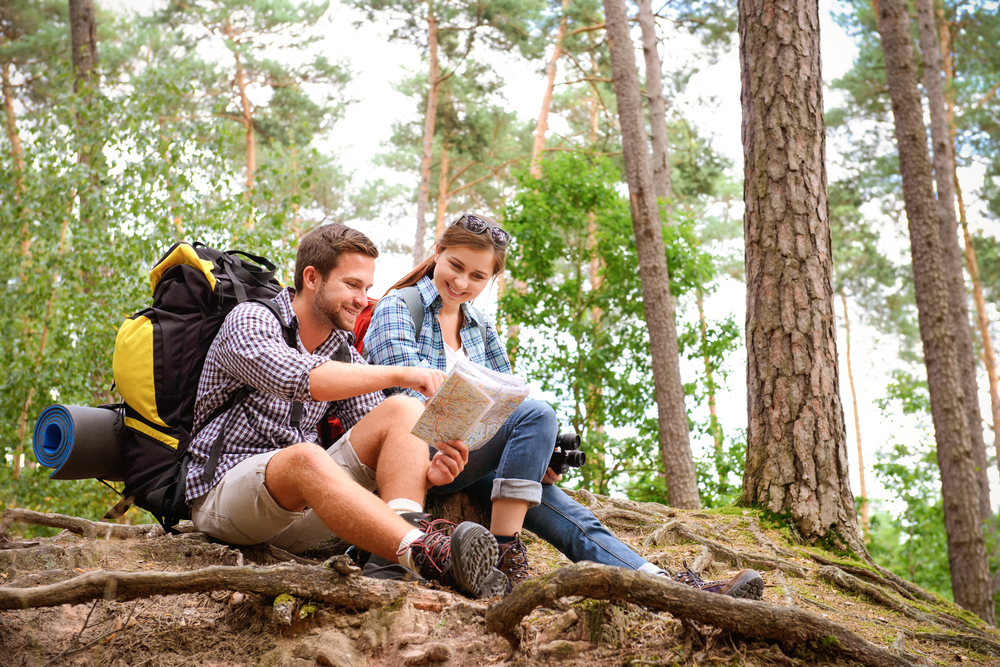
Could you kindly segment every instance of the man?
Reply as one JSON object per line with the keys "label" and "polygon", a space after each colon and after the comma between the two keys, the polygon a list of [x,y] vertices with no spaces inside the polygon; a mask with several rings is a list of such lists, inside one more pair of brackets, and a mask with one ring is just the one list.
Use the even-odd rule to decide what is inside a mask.
{"label": "man", "polygon": [[[430,459],[427,444],[409,433],[424,408],[419,400],[409,397],[384,398],[381,389],[403,385],[430,397],[442,383],[445,374],[432,369],[368,366],[348,342],[355,318],[366,303],[378,250],[364,234],[343,225],[322,225],[301,238],[296,258],[294,289],[287,288],[274,299],[280,316],[298,334],[294,350],[283,338],[281,325],[267,307],[252,302],[238,305],[227,318],[208,352],[199,385],[186,495],[196,529],[233,544],[270,543],[294,553],[302,552],[334,534],[387,560],[400,563],[424,577],[444,582],[474,597],[490,594],[495,583],[496,541],[485,527],[463,522],[448,534],[421,512],[427,489],[452,482],[469,460],[465,442],[434,443],[439,451]],[[318,445],[318,424],[330,408],[347,432],[327,450]],[[228,412],[210,420],[212,412],[245,385],[256,389]],[[212,446],[221,437],[222,455],[212,458]],[[345,362],[331,359],[338,353]]]}

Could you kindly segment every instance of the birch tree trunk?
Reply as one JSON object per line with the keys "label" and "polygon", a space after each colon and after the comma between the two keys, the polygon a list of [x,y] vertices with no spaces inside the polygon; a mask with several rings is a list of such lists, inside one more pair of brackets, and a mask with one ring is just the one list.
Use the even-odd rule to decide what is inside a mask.
{"label": "birch tree trunk", "polygon": [[992,516],[988,470],[980,407],[975,358],[962,262],[962,253],[958,240],[958,222],[955,211],[955,197],[953,147],[949,134],[942,76],[942,60],[937,37],[933,0],[917,0],[920,45],[924,61],[924,84],[930,108],[933,168],[937,189],[937,205],[946,271],[949,282],[950,308],[955,324],[956,353],[960,364],[960,376],[965,396],[966,421],[970,432],[972,453],[977,472],[981,519],[986,520]]}
{"label": "birch tree trunk", "polygon": [[413,253],[413,263],[414,267],[424,259],[424,241],[426,234],[426,212],[429,200],[430,175],[436,120],[437,102],[439,83],[438,42],[437,25],[433,5],[428,0],[428,41],[429,65],[428,92],[423,135],[422,153],[417,201],[417,220]]}
{"label": "birch tree trunk", "polygon": [[921,100],[917,86],[917,69],[912,47],[909,16],[903,0],[879,0],[877,13],[892,105],[910,239],[914,282],[942,483],[942,492],[952,588],[956,602],[992,625],[994,613],[980,508],[978,481],[964,406],[965,397],[961,381],[955,338],[955,322],[949,306],[950,294],[933,186]]}
{"label": "birch tree trunk", "polygon": [[665,119],[666,111],[662,90],[662,77],[661,62],[657,48],[658,42],[655,21],[651,6],[651,0],[639,0],[638,5],[646,74],[646,88],[652,139],[652,170],[654,190],[658,198],[668,200],[664,210],[667,224],[671,224],[669,218],[672,211],[672,186],[667,127]]}
{"label": "birch tree trunk", "polygon": [[617,100],[630,202],[638,255],[646,322],[649,334],[661,446],[670,505],[685,508],[700,508],[689,436],[683,389],[680,376],[678,344],[661,226],[653,184],[633,44],[629,34],[628,21],[623,0],[603,0],[611,61],[613,82]]}
{"label": "birch tree trunk", "polygon": [[790,515],[802,537],[813,540],[831,535],[863,557],[868,555],[861,540],[849,480],[844,418],[839,389],[832,279],[832,254],[826,172],[818,6],[816,0],[783,5],[761,0],[739,0],[739,24],[743,114],[744,182],[747,301],[746,334],[748,353],[748,437],[742,501]]}

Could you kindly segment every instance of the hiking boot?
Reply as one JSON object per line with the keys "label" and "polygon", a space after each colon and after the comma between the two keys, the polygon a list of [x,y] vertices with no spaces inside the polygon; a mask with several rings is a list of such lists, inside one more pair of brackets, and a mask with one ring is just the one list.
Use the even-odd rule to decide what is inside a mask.
{"label": "hiking boot", "polygon": [[414,541],[409,547],[414,562],[418,568],[418,572],[422,577],[443,583],[477,599],[489,591],[486,583],[492,579],[493,564],[496,560],[498,551],[496,540],[490,532],[482,526],[471,522],[464,522],[453,528],[451,535],[446,535],[442,529],[426,534]]}
{"label": "hiking boot", "polygon": [[677,573],[671,579],[707,592],[716,593],[733,597],[755,600],[761,600],[764,587],[763,579],[759,573],[751,569],[742,569],[729,579],[710,582],[704,582],[698,574],[689,569],[685,560],[684,565],[684,571]]}
{"label": "hiking boot", "polygon": [[499,547],[499,554],[496,567],[506,577],[505,596],[510,594],[514,587],[526,581],[530,576],[528,571],[527,550],[520,537],[520,533],[516,533],[513,540]]}
{"label": "hiking boot", "polygon": [[[347,552],[362,569],[362,575],[371,578],[382,579],[416,581],[424,581],[423,577],[404,566],[352,546]],[[430,514],[419,512],[407,512],[399,514],[403,519],[426,534],[436,532],[450,535],[457,524],[443,519],[436,519]]]}

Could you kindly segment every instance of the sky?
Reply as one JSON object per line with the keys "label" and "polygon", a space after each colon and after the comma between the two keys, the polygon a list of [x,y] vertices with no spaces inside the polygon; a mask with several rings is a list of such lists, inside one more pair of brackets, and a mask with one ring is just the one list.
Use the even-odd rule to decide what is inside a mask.
{"label": "sky", "polygon": [[[330,58],[346,60],[355,76],[345,91],[351,103],[322,148],[334,154],[359,184],[379,178],[405,184],[403,175],[376,165],[375,158],[391,135],[393,122],[418,117],[415,101],[396,91],[393,85],[422,68],[421,54],[411,45],[388,41],[388,26],[365,22],[361,13],[333,1],[328,15],[330,31],[315,48]],[[879,450],[895,440],[910,441],[922,435],[904,420],[887,418],[873,404],[883,396],[896,352],[890,339],[881,338],[852,316],[851,353],[857,391],[869,498],[887,498],[870,468]],[[689,119],[738,170],[742,164],[739,50],[735,46],[714,64],[704,64],[682,96],[669,102]],[[537,118],[545,85],[540,63],[527,65],[513,56],[496,56],[489,62],[507,83],[502,91],[511,109],[527,120]],[[829,15],[838,6],[831,0],[820,0],[822,72],[828,83],[850,70],[857,48]],[[745,351],[728,362],[730,373],[727,389],[718,398],[718,411],[728,432],[746,425]],[[834,304],[838,320],[841,392],[854,494],[859,493],[858,466],[853,413],[844,356],[846,341],[842,324],[843,313],[839,301]],[[730,280],[705,302],[708,318],[721,319],[732,313],[738,323],[745,320],[745,287]],[[365,223],[364,230],[380,245],[393,240],[412,244],[412,219],[392,223]],[[381,255],[372,295],[377,296],[410,268],[410,258]],[[161,3],[156,0],[109,0],[101,5],[142,12]],[[663,61],[668,63],[693,51],[680,39],[663,45]],[[477,305],[487,313],[495,312],[495,291],[477,300]],[[1000,479],[995,468],[991,469],[994,503],[1000,498]],[[835,93],[826,88],[824,98],[827,109],[840,102]],[[828,164],[835,163],[838,157],[828,142]],[[989,414],[988,396],[982,393],[984,416]],[[696,372],[692,366],[681,367],[687,379]],[[557,118],[550,121],[550,132],[560,131]],[[967,182],[979,184],[981,177],[971,173]],[[694,442],[696,451],[708,446],[708,441]],[[716,105],[706,107],[699,101],[714,98]],[[642,64],[641,51],[637,51],[637,63]],[[741,206],[732,213],[742,217]],[[905,239],[894,239],[890,243],[905,243]]]}

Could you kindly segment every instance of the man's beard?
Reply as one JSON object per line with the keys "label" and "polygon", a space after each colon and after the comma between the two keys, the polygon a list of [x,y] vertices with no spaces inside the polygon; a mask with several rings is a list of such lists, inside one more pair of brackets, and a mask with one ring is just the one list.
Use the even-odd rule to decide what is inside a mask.
{"label": "man's beard", "polygon": [[325,294],[325,290],[320,290],[317,294],[314,304],[314,309],[318,314],[322,316],[331,327],[345,331],[351,331],[353,330],[356,317],[350,317],[344,310],[342,306],[339,302],[335,302]]}

